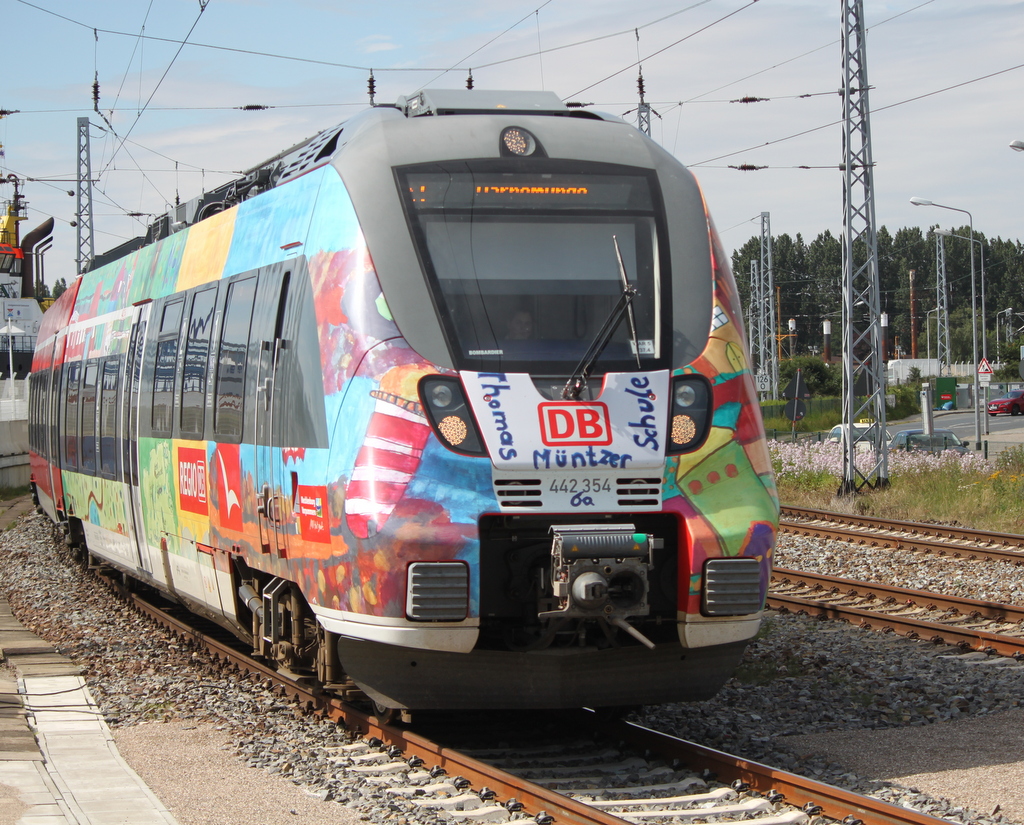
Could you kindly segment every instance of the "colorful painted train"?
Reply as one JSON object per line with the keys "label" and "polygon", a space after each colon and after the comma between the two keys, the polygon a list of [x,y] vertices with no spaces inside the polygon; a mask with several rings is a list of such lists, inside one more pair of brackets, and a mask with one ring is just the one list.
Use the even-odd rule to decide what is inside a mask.
{"label": "colorful painted train", "polygon": [[283,153],[234,182],[178,207],[151,227],[148,237],[105,255],[60,298],[44,318],[31,376],[30,409],[33,485],[40,506],[93,559],[157,589],[236,632],[267,659],[339,691],[361,690],[379,709],[608,707],[709,697],[728,678],[760,623],[777,529],[778,503],[745,345],[736,288],[697,182],[674,158],[622,119],[565,106],[551,93],[424,90],[391,106],[377,106]]}

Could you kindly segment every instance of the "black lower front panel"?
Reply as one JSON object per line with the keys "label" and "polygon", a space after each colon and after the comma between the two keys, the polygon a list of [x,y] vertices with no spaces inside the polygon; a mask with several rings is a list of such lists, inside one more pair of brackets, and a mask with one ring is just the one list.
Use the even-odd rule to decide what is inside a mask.
{"label": "black lower front panel", "polygon": [[502,651],[442,652],[398,647],[342,637],[337,645],[344,670],[372,699],[390,707],[417,709],[490,709],[602,707],[700,700],[712,697],[733,672],[746,646],[745,642],[688,651],[676,644],[662,644],[651,650],[637,645],[603,650],[573,648],[523,653]]}

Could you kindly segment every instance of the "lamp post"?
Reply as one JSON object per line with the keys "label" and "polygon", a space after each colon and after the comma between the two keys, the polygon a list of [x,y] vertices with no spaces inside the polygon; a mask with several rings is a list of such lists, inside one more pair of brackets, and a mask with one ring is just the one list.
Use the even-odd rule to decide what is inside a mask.
{"label": "lamp post", "polygon": [[974,388],[975,450],[980,452],[981,446],[980,386],[978,371],[978,346],[976,288],[976,283],[973,250],[973,216],[969,211],[937,203],[921,197],[911,197],[910,202],[916,206],[933,206],[963,213],[969,217],[971,248],[970,246],[971,270],[972,307],[972,356],[974,368]]}
{"label": "lamp post", "polygon": [[[984,246],[980,239],[970,238],[958,235],[949,230],[936,229],[935,234],[972,241],[971,252],[973,268],[973,243],[979,243],[980,261],[981,318],[982,359],[988,364],[987,350],[986,301],[986,286],[984,260]],[[989,422],[987,416],[983,416],[983,435],[989,435]],[[989,384],[985,382],[985,402],[983,406],[987,409],[987,405],[989,398]]]}
{"label": "lamp post", "polygon": [[[999,318],[1005,315],[1006,319],[1004,323],[1004,331],[1008,328],[1012,321],[1012,317],[1013,307],[1009,307],[996,313],[996,358],[999,359],[999,348],[1000,344],[999,331]],[[1008,331],[1007,334],[1006,340],[1008,344],[1010,340]]]}
{"label": "lamp post", "polygon": [[[937,313],[941,311],[941,307],[936,307],[926,312],[926,329],[927,357],[930,362],[930,317],[933,313]],[[937,319],[937,332],[938,330],[938,317]],[[937,343],[937,353],[938,351],[938,341]],[[941,372],[941,363],[940,365],[940,374]]]}
{"label": "lamp post", "polygon": [[[980,239],[970,238],[958,235],[949,230],[936,229],[935,234],[947,237],[953,237],[965,240],[969,240],[973,243],[979,243],[980,263],[981,312],[981,321],[982,357],[987,361],[987,340],[986,317],[986,285],[984,261],[984,248],[983,243]],[[972,248],[972,259],[973,257],[973,246]]]}

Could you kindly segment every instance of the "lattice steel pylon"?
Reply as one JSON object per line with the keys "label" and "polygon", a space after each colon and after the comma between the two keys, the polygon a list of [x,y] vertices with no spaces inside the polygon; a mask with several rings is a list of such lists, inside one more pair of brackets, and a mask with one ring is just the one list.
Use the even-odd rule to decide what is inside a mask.
{"label": "lattice steel pylon", "polygon": [[77,243],[78,255],[76,261],[78,274],[82,274],[95,257],[94,224],[94,215],[92,191],[91,153],[89,132],[90,122],[88,117],[77,118],[78,171],[77,178]]}
{"label": "lattice steel pylon", "polygon": [[[886,429],[885,376],[881,347],[878,262],[870,128],[863,0],[842,0],[843,122],[843,186],[844,220],[842,247],[843,295],[843,372],[844,472],[839,494],[852,494],[867,486],[888,486],[888,446],[884,437]],[[851,425],[869,418],[876,426],[855,433]],[[862,442],[870,446],[866,453],[857,449]],[[856,462],[859,451],[862,457],[861,468]]]}
{"label": "lattice steel pylon", "polygon": [[937,325],[937,358],[939,366],[939,375],[952,375],[950,356],[951,351],[948,315],[948,290],[945,259],[944,236],[936,233],[936,255]]}
{"label": "lattice steel pylon", "polygon": [[760,313],[761,352],[762,355],[759,368],[770,376],[772,400],[779,399],[779,368],[777,352],[775,297],[772,251],[772,243],[770,227],[770,212],[761,212],[761,234],[759,276],[759,298],[756,310]]}
{"label": "lattice steel pylon", "polygon": [[750,297],[748,305],[748,346],[751,357],[751,367],[754,374],[760,372],[762,359],[761,350],[761,342],[762,336],[760,327],[761,321],[761,314],[759,310],[759,304],[761,300],[758,263],[754,258],[750,260]]}

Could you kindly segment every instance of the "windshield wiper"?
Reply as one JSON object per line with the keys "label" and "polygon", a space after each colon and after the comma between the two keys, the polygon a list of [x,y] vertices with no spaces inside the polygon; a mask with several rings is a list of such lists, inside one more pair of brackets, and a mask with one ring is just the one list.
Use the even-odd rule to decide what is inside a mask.
{"label": "windshield wiper", "polygon": [[612,235],[617,258],[623,289],[616,304],[613,308],[582,359],[567,382],[561,393],[563,399],[577,400],[587,385],[587,379],[593,366],[613,336],[624,316],[629,315],[632,336],[638,368],[640,368],[639,347],[632,308],[632,302],[637,293],[637,289],[628,282],[616,236]]}

